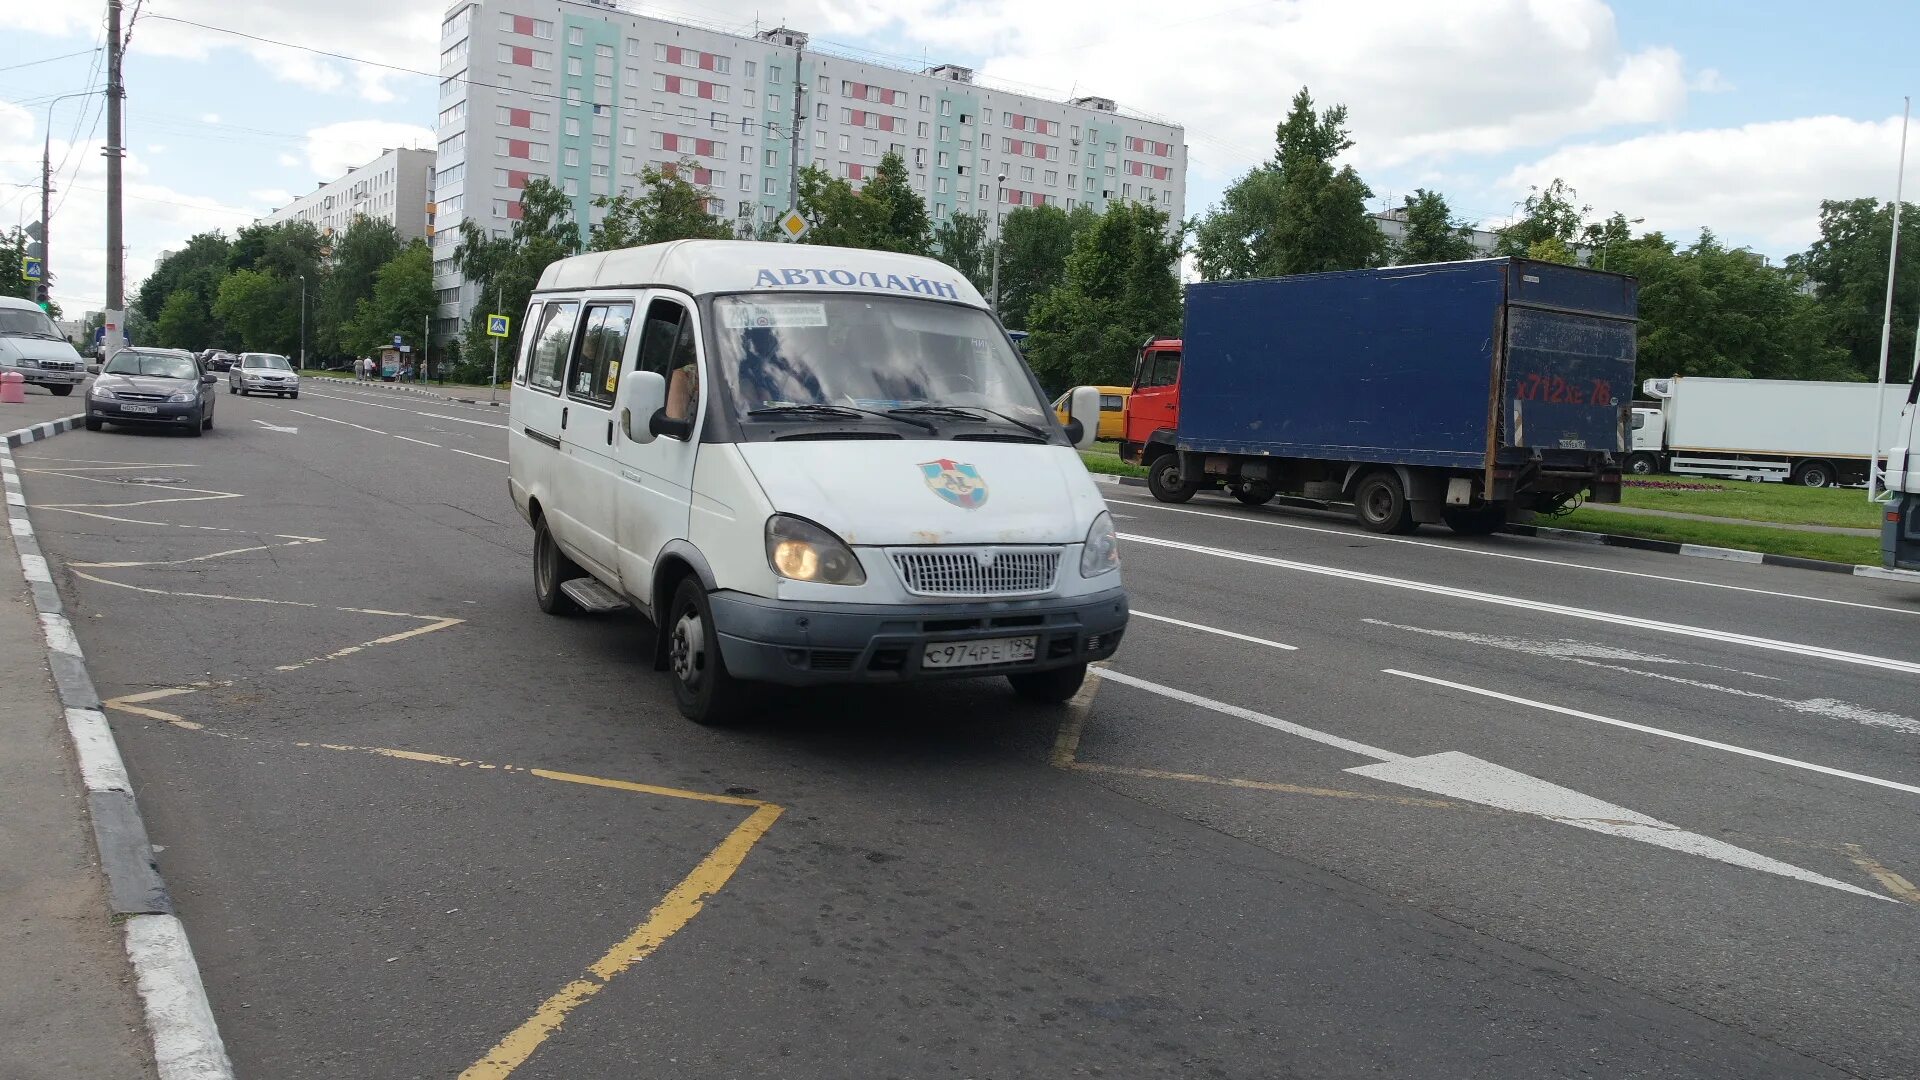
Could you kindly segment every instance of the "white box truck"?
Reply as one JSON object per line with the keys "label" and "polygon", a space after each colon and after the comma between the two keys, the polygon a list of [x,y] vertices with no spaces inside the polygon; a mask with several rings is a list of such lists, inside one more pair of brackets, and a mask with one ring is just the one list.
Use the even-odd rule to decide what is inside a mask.
{"label": "white box truck", "polygon": [[1633,438],[1627,471],[1641,476],[1658,472],[1767,481],[1789,481],[1811,487],[1866,484],[1877,407],[1886,437],[1892,436],[1908,397],[1908,385],[1835,382],[1684,377],[1646,380],[1641,389],[1651,403],[1635,404],[1632,417]]}

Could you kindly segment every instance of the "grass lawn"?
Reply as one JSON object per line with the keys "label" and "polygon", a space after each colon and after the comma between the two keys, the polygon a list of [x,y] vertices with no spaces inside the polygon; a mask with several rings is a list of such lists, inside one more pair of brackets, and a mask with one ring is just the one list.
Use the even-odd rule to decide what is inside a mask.
{"label": "grass lawn", "polygon": [[1770,522],[1878,529],[1881,519],[1881,508],[1867,501],[1864,491],[1857,489],[1812,489],[1790,484],[1719,480],[1710,478],[1661,476],[1629,479],[1656,484],[1677,484],[1708,490],[1633,486],[1631,482],[1622,490],[1624,506]]}
{"label": "grass lawn", "polygon": [[[1565,528],[1752,551],[1855,564],[1880,565],[1881,557],[1878,538],[1788,531],[1749,525],[1728,525],[1610,513],[1602,509],[1583,508],[1564,518],[1542,517],[1535,523],[1542,527]],[[1858,492],[1846,492],[1863,502],[1865,497]],[[1831,494],[1813,489],[1807,494]]]}
{"label": "grass lawn", "polygon": [[1133,477],[1146,477],[1146,469],[1123,462],[1119,456],[1117,441],[1099,441],[1093,447],[1080,451],[1081,458],[1090,472]]}

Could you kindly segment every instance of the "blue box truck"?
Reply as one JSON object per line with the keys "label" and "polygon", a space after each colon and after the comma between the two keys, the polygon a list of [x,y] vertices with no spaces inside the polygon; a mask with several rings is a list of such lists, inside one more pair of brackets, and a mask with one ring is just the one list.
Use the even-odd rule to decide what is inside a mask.
{"label": "blue box truck", "polygon": [[1637,284],[1627,276],[1516,258],[1491,259],[1192,285],[1187,288],[1183,339],[1149,342],[1136,373],[1121,456],[1148,467],[1151,491],[1164,502],[1184,502],[1202,489],[1220,489],[1253,506],[1283,494],[1352,505],[1359,524],[1378,532],[1403,533],[1439,521],[1463,534],[1480,534],[1585,502],[1619,502],[1621,464],[1626,460],[1636,355]]}

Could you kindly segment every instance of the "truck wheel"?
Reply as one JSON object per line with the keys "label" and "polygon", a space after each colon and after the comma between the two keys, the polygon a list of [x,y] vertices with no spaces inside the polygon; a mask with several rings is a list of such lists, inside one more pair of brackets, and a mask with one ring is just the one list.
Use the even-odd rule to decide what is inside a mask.
{"label": "truck wheel", "polygon": [[1177,453],[1165,453],[1149,465],[1148,487],[1150,491],[1157,500],[1167,503],[1185,503],[1191,499],[1197,488],[1182,483],[1179,459]]}
{"label": "truck wheel", "polygon": [[1369,473],[1360,481],[1355,494],[1355,515],[1358,523],[1370,531],[1388,534],[1405,534],[1413,532],[1417,527],[1402,485],[1396,472],[1382,470]]}
{"label": "truck wheel", "polygon": [[1658,471],[1658,462],[1651,454],[1637,453],[1630,456],[1627,466],[1627,471],[1634,475],[1642,476],[1651,475]]}
{"label": "truck wheel", "polygon": [[1836,482],[1836,474],[1834,468],[1829,463],[1821,461],[1803,463],[1794,474],[1794,481],[1803,486],[1811,488],[1823,488],[1833,486]]}
{"label": "truck wheel", "polygon": [[1021,697],[1041,703],[1056,704],[1068,701],[1078,693],[1086,677],[1088,665],[1081,663],[1051,670],[1009,675],[1008,680],[1015,692]]}
{"label": "truck wheel", "polygon": [[52,385],[48,387],[53,395],[65,397],[71,395],[74,388],[73,384]]}
{"label": "truck wheel", "polygon": [[556,616],[577,614],[579,606],[561,590],[561,583],[581,576],[584,572],[561,551],[551,534],[543,514],[535,524],[534,562],[536,601],[542,611]]}
{"label": "truck wheel", "polygon": [[1271,484],[1264,481],[1243,481],[1233,492],[1235,498],[1246,506],[1261,506],[1271,501],[1276,494]]}
{"label": "truck wheel", "polygon": [[750,686],[729,674],[722,655],[708,597],[697,576],[688,575],[679,585],[663,631],[669,635],[667,656],[677,706],[687,718],[705,726],[727,726],[745,719],[751,710]]}
{"label": "truck wheel", "polygon": [[1506,522],[1506,508],[1502,506],[1484,506],[1476,508],[1448,508],[1442,512],[1443,520],[1452,532],[1465,536],[1487,536],[1499,531]]}

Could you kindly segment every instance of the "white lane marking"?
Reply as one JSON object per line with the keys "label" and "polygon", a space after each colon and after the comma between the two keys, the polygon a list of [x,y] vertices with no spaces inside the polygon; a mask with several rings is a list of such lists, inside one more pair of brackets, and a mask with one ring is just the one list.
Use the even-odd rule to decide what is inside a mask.
{"label": "white lane marking", "polygon": [[[288,410],[307,416],[374,433],[431,446],[436,445],[407,437],[338,419],[296,410]],[[445,446],[436,446],[450,452],[504,465],[509,463],[506,459],[502,459]]]}
{"label": "white lane marking", "polygon": [[130,781],[105,717],[100,710],[67,708],[65,715],[86,791],[130,791]]}
{"label": "white lane marking", "polygon": [[[1568,662],[1769,703],[1796,712],[1852,722],[1862,725],[1888,728],[1920,736],[1920,720],[1830,698],[1797,699],[1658,672],[1644,671],[1621,664],[1601,662],[1573,652],[1544,652],[1532,647],[1552,644],[1453,631],[1433,630],[1368,619],[1363,621],[1406,631],[1539,655],[1549,655]],[[1644,661],[1655,663],[1687,663],[1654,657]]]}
{"label": "white lane marking", "polygon": [[60,613],[39,613],[39,620],[49,649],[77,657],[82,655],[81,648],[68,620]]}
{"label": "white lane marking", "polygon": [[[1328,535],[1349,539],[1360,538],[1372,542],[1393,543],[1457,553],[1672,583],[1908,615],[1920,615],[1920,608],[1904,608],[1737,585],[1487,550],[1481,548],[1307,525],[1252,516],[1212,512],[1164,505],[1148,500],[1125,498],[1128,506]],[[1877,576],[1868,572],[1858,576]]]}
{"label": "white lane marking", "polygon": [[28,581],[51,584],[52,580],[46,559],[40,555],[25,553],[20,553],[19,558],[22,564],[24,576]]}
{"label": "white lane marking", "polygon": [[256,418],[251,421],[261,426],[267,430],[281,433],[298,434],[298,427],[281,426],[272,424]]}
{"label": "white lane marking", "polygon": [[1345,769],[1349,773],[1552,821],[1881,900],[1891,898],[1742,849],[1464,753],[1448,752],[1410,757],[1105,668],[1095,668],[1091,675],[1374,759],[1376,764]]}
{"label": "white lane marking", "polygon": [[1128,542],[1191,552],[1231,560],[1359,582],[1602,623],[1618,628],[1634,628],[1910,674],[1920,674],[1920,663],[1738,633],[1545,602],[1327,566],[1167,540],[1122,532],[1119,537]]}
{"label": "white lane marking", "polygon": [[445,449],[442,445],[423,440],[395,434],[395,438],[425,446]]}
{"label": "white lane marking", "polygon": [[1778,677],[1718,665],[1680,659],[1570,638],[1543,640],[1501,636],[1476,632],[1433,629],[1397,623],[1371,617],[1360,620],[1366,624],[1478,645],[1515,651],[1540,658],[1595,661],[1611,661],[1707,668],[1770,681],[1783,681]]}
{"label": "white lane marking", "polygon": [[1288,651],[1298,651],[1296,646],[1214,627],[1133,609],[1130,613],[1133,617],[1142,618],[1209,633],[1224,637]]}
{"label": "white lane marking", "polygon": [[1896,899],[1692,832],[1614,804],[1457,752],[1445,752],[1404,760],[1351,768],[1345,771],[1384,782],[1524,814],[1538,816],[1597,833],[1627,839],[1896,904]]}
{"label": "white lane marking", "polygon": [[1383,669],[1387,674],[1448,688],[1467,693],[1582,719],[1796,768],[1913,794],[1920,794],[1920,786],[1875,777],[1655,727],[1617,719],[1492,690],[1396,669]]}
{"label": "white lane marking", "polygon": [[398,406],[351,397],[316,392],[311,396],[403,412],[414,415],[505,430],[507,425],[485,421],[405,408]]}
{"label": "white lane marking", "polygon": [[1397,761],[1406,759],[1404,755],[1290,722],[1262,713],[1149,681],[1107,668],[1092,671],[1101,679],[1111,681],[1163,697],[1254,723],[1262,726],[1380,761]]}

